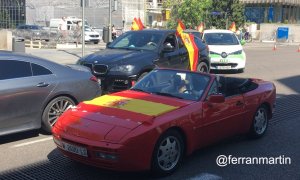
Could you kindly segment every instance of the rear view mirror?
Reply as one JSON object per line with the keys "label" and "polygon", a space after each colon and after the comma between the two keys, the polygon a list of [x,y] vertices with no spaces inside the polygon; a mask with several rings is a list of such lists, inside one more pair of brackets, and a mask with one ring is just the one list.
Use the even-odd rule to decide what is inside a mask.
{"label": "rear view mirror", "polygon": [[169,43],[165,43],[167,44],[164,44],[163,48],[163,52],[173,52],[175,48]]}
{"label": "rear view mirror", "polygon": [[225,102],[225,98],[223,94],[212,94],[214,95],[210,95],[208,98],[208,101],[212,103],[221,103]]}

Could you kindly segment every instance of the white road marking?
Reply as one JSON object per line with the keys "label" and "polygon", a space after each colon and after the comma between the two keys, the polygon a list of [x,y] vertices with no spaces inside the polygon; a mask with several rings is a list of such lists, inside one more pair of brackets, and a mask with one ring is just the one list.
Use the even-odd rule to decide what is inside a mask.
{"label": "white road marking", "polygon": [[37,140],[24,143],[18,144],[11,147],[14,148],[15,148],[29,145],[41,142],[48,141],[54,139],[52,137],[48,137],[46,138],[45,138]]}

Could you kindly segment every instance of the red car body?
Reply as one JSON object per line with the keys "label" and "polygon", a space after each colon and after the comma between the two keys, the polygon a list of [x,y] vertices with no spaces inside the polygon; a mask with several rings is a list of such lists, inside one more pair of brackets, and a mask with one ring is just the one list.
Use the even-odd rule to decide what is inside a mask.
{"label": "red car body", "polygon": [[[147,115],[121,109],[106,107],[107,104],[97,105],[82,102],[78,106],[67,111],[63,114],[53,128],[53,133],[54,141],[63,154],[77,161],[102,168],[121,171],[134,171],[149,170],[151,167],[153,152],[156,144],[161,135],[169,129],[175,129],[181,134],[184,140],[185,148],[184,154],[188,155],[197,149],[203,147],[230,136],[249,132],[255,112],[260,105],[265,105],[268,110],[268,118],[270,119],[274,110],[276,93],[275,85],[269,82],[257,79],[250,79],[256,85],[254,89],[244,93],[232,95],[225,97],[225,102],[219,103],[213,103],[207,100],[210,88],[217,79],[215,75],[206,75],[210,77],[209,85],[206,88],[203,96],[197,101],[186,100],[129,90],[109,95],[106,98],[112,97],[131,98],[144,101],[150,101],[156,103],[161,103],[175,108],[160,112],[154,115]],[[62,146],[62,142],[81,147],[86,149],[86,156],[78,155],[74,153],[66,151]],[[127,102],[122,100],[114,101],[114,106],[121,106]]]}

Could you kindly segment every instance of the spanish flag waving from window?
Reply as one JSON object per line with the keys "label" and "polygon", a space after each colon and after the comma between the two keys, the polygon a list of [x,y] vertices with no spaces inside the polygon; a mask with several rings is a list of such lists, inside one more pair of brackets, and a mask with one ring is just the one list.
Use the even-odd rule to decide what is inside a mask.
{"label": "spanish flag waving from window", "polygon": [[198,53],[199,51],[197,46],[194,40],[194,36],[195,35],[182,32],[181,34],[181,38],[188,52],[189,56],[190,66],[190,70],[193,71],[197,71],[198,59]]}
{"label": "spanish flag waving from window", "polygon": [[178,25],[176,31],[176,35],[180,37],[188,52],[190,64],[190,70],[193,71],[197,71],[198,59],[198,53],[199,51],[194,39],[194,35],[192,34],[184,33],[185,27],[181,20],[178,20]]}
{"label": "spanish flag waving from window", "polygon": [[143,30],[144,26],[140,18],[136,19],[138,18],[134,18],[133,22],[132,23],[131,30],[135,30],[135,31],[139,30]]}
{"label": "spanish flag waving from window", "polygon": [[178,20],[178,25],[176,30],[176,34],[177,36],[181,36],[181,33],[186,29],[184,25],[181,20]]}

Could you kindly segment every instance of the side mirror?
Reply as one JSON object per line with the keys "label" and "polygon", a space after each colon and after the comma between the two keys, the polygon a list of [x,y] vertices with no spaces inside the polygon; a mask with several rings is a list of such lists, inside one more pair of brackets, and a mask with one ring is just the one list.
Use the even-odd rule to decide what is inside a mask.
{"label": "side mirror", "polygon": [[213,103],[221,103],[225,102],[225,98],[223,94],[212,94],[214,95],[210,95],[208,98],[208,102]]}
{"label": "side mirror", "polygon": [[164,44],[163,48],[163,52],[173,52],[175,48],[169,43],[165,43],[167,44]]}
{"label": "side mirror", "polygon": [[242,46],[246,44],[246,42],[243,38],[240,42]]}

